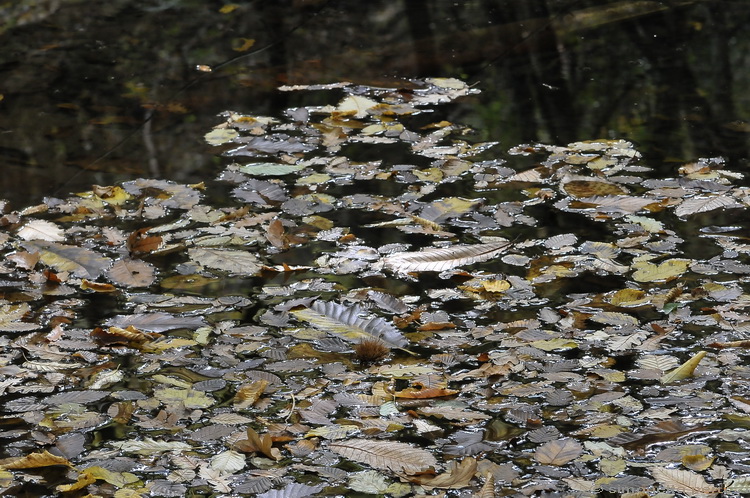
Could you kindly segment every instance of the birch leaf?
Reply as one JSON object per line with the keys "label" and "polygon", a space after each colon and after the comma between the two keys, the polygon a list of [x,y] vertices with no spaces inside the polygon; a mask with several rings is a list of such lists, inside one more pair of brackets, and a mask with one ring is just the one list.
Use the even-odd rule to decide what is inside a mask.
{"label": "birch leaf", "polygon": [[662,384],[666,384],[692,377],[695,369],[707,353],[704,350],[697,353],[687,361],[674,370],[662,376],[660,380]]}
{"label": "birch leaf", "polygon": [[443,248],[434,248],[416,252],[405,252],[393,254],[383,259],[385,267],[397,272],[444,271],[458,267],[486,261],[505,251],[512,244],[506,241],[485,244],[459,245]]}
{"label": "birch leaf", "polygon": [[572,439],[559,439],[561,440],[550,441],[544,444],[537,449],[534,455],[535,459],[542,464],[559,466],[569,462],[579,457],[583,452],[583,447],[576,441]]}
{"label": "birch leaf", "polygon": [[408,342],[401,332],[382,318],[376,317],[367,319],[360,317],[360,309],[357,305],[348,307],[332,302],[315,301],[310,307],[292,311],[295,316],[309,322],[315,327],[326,331],[351,342],[356,342],[366,339],[378,339],[394,347],[404,347]]}
{"label": "birch leaf", "polygon": [[683,493],[689,496],[696,497],[712,497],[717,495],[720,489],[706,482],[704,478],[700,475],[691,471],[674,469],[659,467],[651,468],[651,473],[656,480],[665,487],[671,490]]}
{"label": "birch leaf", "polygon": [[341,442],[330,443],[329,448],[345,458],[369,465],[377,469],[394,471],[398,473],[413,474],[425,471],[437,465],[435,457],[428,451],[414,447],[406,443],[360,439],[353,439]]}

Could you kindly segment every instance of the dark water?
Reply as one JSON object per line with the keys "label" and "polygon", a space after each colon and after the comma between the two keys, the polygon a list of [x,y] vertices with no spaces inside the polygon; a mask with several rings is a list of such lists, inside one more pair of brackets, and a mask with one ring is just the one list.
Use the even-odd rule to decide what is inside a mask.
{"label": "dark water", "polygon": [[[255,115],[271,115],[294,104],[295,92],[276,92],[277,85],[342,81],[393,86],[404,78],[424,76],[460,77],[478,85],[484,92],[451,107],[447,118],[474,126],[484,140],[499,140],[504,147],[531,141],[559,143],[605,137],[630,139],[644,153],[649,164],[668,172],[675,164],[701,157],[724,156],[733,170],[746,170],[750,121],[750,1],[636,1],[472,0],[463,2],[418,0],[353,2],[307,0],[242,2],[222,10],[222,3],[187,0],[40,1],[22,0],[0,6],[0,196],[17,209],[45,198],[139,177],[158,177],[191,183],[214,178],[219,162],[201,137],[220,120],[214,115],[228,109]],[[198,71],[198,64],[215,68],[211,73]],[[321,92],[321,104],[331,99]]]}

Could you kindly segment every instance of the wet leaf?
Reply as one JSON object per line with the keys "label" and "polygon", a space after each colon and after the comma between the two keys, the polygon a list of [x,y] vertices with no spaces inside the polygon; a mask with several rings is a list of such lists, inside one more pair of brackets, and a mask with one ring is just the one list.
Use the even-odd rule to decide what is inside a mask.
{"label": "wet leaf", "polygon": [[572,439],[559,439],[561,440],[550,441],[539,447],[534,454],[535,459],[542,464],[559,466],[574,460],[583,454],[583,447],[576,441]]}
{"label": "wet leaf", "polygon": [[667,384],[688,378],[692,376],[696,368],[700,362],[707,354],[705,351],[700,351],[690,358],[690,359],[674,370],[662,376],[660,380],[662,384]]}
{"label": "wet leaf", "polygon": [[683,493],[695,497],[710,497],[717,496],[720,491],[718,487],[708,484],[701,475],[690,471],[674,469],[662,467],[656,467],[651,469],[651,473],[659,483],[668,489]]}
{"label": "wet leaf", "polygon": [[633,274],[633,279],[638,282],[649,282],[662,281],[682,275],[687,270],[690,260],[682,259],[670,259],[657,265],[649,262],[639,262],[632,264],[635,271]]}
{"label": "wet leaf", "polygon": [[65,466],[72,467],[72,464],[66,458],[54,455],[45,450],[42,452],[32,453],[23,457],[19,457],[7,459],[0,464],[0,469],[19,469],[36,468],[60,465]]}
{"label": "wet leaf", "polygon": [[112,264],[111,260],[89,249],[53,242],[39,242],[26,242],[22,246],[32,253],[39,253],[41,261],[45,264],[61,272],[69,272],[76,277],[95,280]]}

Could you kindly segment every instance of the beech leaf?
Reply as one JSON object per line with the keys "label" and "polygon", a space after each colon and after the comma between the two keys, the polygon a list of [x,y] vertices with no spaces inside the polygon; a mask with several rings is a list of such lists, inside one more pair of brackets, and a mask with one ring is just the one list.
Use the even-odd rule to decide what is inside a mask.
{"label": "beech leaf", "polygon": [[566,438],[545,443],[536,450],[534,456],[537,461],[542,464],[559,466],[569,462],[579,457],[583,452],[583,447],[575,440]]}
{"label": "beech leaf", "polygon": [[413,474],[425,471],[437,465],[437,461],[431,452],[413,446],[407,443],[361,439],[351,439],[340,442],[330,443],[328,448],[346,458],[369,465],[374,468],[384,470],[390,470],[398,473]]}

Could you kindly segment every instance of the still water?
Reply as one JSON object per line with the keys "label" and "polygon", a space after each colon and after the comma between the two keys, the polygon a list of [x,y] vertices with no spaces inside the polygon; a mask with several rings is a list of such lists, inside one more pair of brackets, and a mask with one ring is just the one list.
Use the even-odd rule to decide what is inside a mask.
{"label": "still water", "polygon": [[473,0],[465,2],[413,0],[357,2],[306,0],[225,4],[189,0],[117,0],[110,2],[20,0],[0,7],[0,194],[15,210],[53,196],[141,177],[165,178],[183,182],[212,180],[220,164],[202,137],[220,119],[215,116],[226,109],[256,115],[273,115],[286,107],[311,104],[309,94],[304,102],[294,102],[295,95],[274,90],[278,85],[348,81],[373,85],[398,86],[404,79],[431,76],[463,78],[483,90],[480,95],[452,105],[446,118],[479,129],[478,140],[498,140],[504,148],[527,142],[563,143],[596,138],[624,138],[635,142],[651,165],[669,172],[678,163],[703,157],[724,156],[733,170],[746,169],[750,123],[750,35],[750,4],[744,1],[617,2],[533,0]]}

